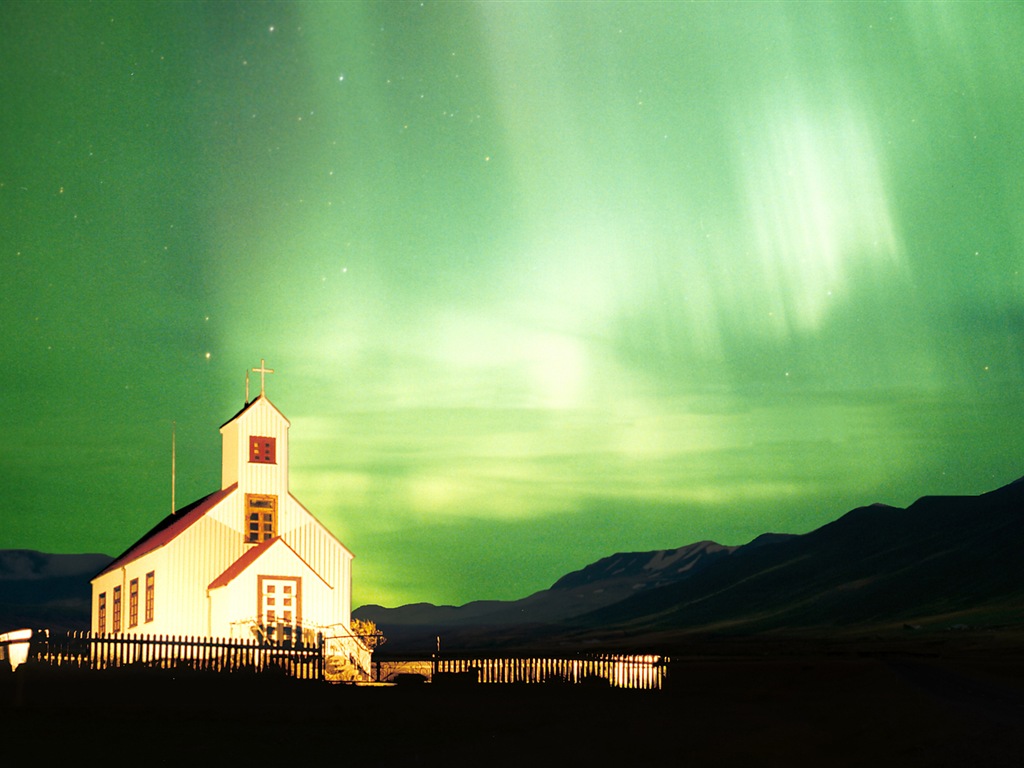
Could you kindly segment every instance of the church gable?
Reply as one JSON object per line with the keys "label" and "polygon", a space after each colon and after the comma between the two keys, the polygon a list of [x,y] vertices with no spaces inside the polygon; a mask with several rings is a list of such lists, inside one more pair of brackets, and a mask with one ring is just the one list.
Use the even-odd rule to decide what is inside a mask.
{"label": "church gable", "polygon": [[325,586],[331,586],[282,539],[278,537],[267,541],[248,550],[208,585],[208,589],[213,590],[228,586],[251,571],[287,573],[292,573],[316,579]]}
{"label": "church gable", "polygon": [[281,538],[275,538],[251,548],[208,585],[211,614],[211,623],[214,633],[235,636],[278,634],[287,637],[297,637],[302,629],[325,630],[323,606],[335,599],[335,590]]}

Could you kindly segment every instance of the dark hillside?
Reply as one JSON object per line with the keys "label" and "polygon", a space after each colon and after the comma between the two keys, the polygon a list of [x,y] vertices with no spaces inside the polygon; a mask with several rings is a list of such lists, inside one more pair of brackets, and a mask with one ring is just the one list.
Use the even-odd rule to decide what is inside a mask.
{"label": "dark hillside", "polygon": [[980,496],[924,497],[905,509],[878,504],[855,509],[831,523],[801,536],[766,534],[741,547],[723,547],[707,541],[664,552],[615,554],[558,580],[551,588],[519,601],[486,604],[487,610],[419,605],[412,621],[391,621],[408,612],[368,606],[357,613],[375,621],[394,642],[386,646],[389,653],[433,650],[437,635],[448,648],[578,647],[619,646],[630,651],[641,638],[662,644],[697,633],[748,635],[772,631],[820,634],[903,630],[903,626],[941,628],[957,625],[1024,626],[1024,483],[1016,482]]}
{"label": "dark hillside", "polygon": [[69,555],[41,553],[33,550],[2,550],[0,554],[0,632],[21,628],[47,627],[58,631],[88,629],[90,620],[91,578],[111,561],[111,557],[100,554],[81,554]]}
{"label": "dark hillside", "polygon": [[631,630],[678,629],[720,626],[742,631],[926,622],[935,617],[988,608],[1009,622],[1024,620],[1024,560],[1019,555],[1024,542],[1024,486],[1018,483],[977,497],[925,497],[905,509],[877,505],[856,509],[836,521],[814,531],[762,550],[750,549],[682,583],[660,588],[581,618],[580,623],[591,627],[627,625]]}

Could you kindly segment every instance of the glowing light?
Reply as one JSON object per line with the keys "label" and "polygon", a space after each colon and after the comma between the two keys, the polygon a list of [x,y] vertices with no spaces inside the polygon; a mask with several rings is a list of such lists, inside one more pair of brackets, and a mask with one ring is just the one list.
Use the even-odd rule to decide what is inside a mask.
{"label": "glowing light", "polygon": [[755,121],[757,133],[742,137],[743,155],[751,159],[747,171],[748,209],[757,256],[749,300],[781,308],[774,328],[781,333],[819,328],[830,309],[832,293],[843,294],[861,264],[882,274],[895,275],[902,257],[878,156],[866,119],[849,109],[821,116],[800,105],[785,107],[783,99],[773,99]]}
{"label": "glowing light", "polygon": [[[8,23],[0,100],[8,109],[0,253],[11,256],[2,314],[6,443],[20,447],[8,471],[11,508],[32,507],[9,531],[12,545],[51,551],[121,551],[164,503],[162,474],[136,457],[157,408],[199,434],[244,396],[238,374],[265,354],[285,373],[271,391],[294,422],[317,425],[319,441],[291,456],[295,489],[358,556],[355,602],[446,601],[517,597],[613,551],[675,547],[704,537],[737,544],[767,530],[802,531],[867,501],[908,503],[922,493],[982,492],[997,478],[1019,477],[1024,435],[1024,353],[1019,342],[1024,200],[1019,149],[1022,27],[1013,3],[606,3],[437,3],[427,24],[412,23],[406,3],[298,3],[289,6],[287,32],[266,20],[267,4],[230,3],[214,37],[197,37],[172,3],[139,4],[139,24],[113,25],[86,4],[73,25],[49,25],[45,4],[21,4]],[[66,479],[135,521],[102,526],[94,515],[68,516],[51,475],[55,455]],[[194,361],[197,347],[204,371],[166,388],[168,358]],[[190,499],[210,491],[196,474],[180,479]],[[141,32],[160,28],[165,62]],[[83,449],[69,454],[59,442],[71,430]],[[125,359],[137,380],[125,389]],[[95,57],[98,34],[110,56]],[[130,111],[111,121],[111,104]]]}

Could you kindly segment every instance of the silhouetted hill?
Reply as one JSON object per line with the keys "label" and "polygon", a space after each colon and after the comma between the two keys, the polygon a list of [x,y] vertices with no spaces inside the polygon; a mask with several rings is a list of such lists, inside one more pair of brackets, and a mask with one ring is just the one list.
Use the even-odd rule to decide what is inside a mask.
{"label": "silhouetted hill", "polygon": [[439,609],[423,604],[412,610],[364,606],[356,615],[374,620],[389,638],[388,653],[428,652],[439,635],[445,648],[575,646],[668,647],[695,635],[749,635],[768,632],[830,634],[963,624],[1024,625],[1024,483],[1018,481],[980,496],[922,498],[905,509],[878,504],[855,509],[833,522],[801,536],[764,535],[741,547],[723,547],[708,541],[664,552],[617,554],[559,579],[551,588],[519,601]]}
{"label": "silhouetted hill", "polygon": [[50,554],[29,550],[0,550],[0,632],[21,628],[37,628],[44,627],[56,630],[89,629],[91,594],[90,579],[111,561],[111,557],[101,554]]}
{"label": "silhouetted hill", "polygon": [[1024,484],[1015,484],[975,497],[924,497],[905,509],[877,505],[856,509],[832,523],[768,549],[748,551],[683,583],[654,590],[584,617],[585,626],[625,626],[634,632],[656,632],[668,629],[704,629],[756,631],[818,627],[830,629],[926,622],[966,613],[994,622],[1019,622],[1024,616],[1024,563],[1019,554],[1024,541]]}
{"label": "silhouetted hill", "polygon": [[[685,579],[736,552],[742,547],[726,547],[707,540],[673,550],[621,553],[607,557],[559,579],[550,588],[516,601],[479,601],[456,607],[421,603],[389,609],[374,605],[363,606],[355,612],[356,617],[375,621],[387,634],[389,651],[396,652],[406,648],[421,650],[435,642],[438,634],[443,634],[446,645],[461,636],[475,644],[492,642],[508,633],[534,627],[560,626],[565,621],[620,602],[634,595]],[[780,534],[765,534],[746,546],[757,546],[790,538]]]}

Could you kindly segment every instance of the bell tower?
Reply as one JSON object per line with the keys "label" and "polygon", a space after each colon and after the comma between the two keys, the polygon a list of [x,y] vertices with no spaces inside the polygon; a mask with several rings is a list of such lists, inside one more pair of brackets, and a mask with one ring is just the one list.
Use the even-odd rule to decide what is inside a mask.
{"label": "bell tower", "polygon": [[[286,498],[288,493],[288,431],[291,424],[266,396],[265,375],[275,371],[266,368],[265,361],[261,361],[261,367],[251,370],[261,374],[261,393],[220,428],[222,436],[222,490],[238,483],[238,490],[243,494],[275,497],[280,500]],[[248,371],[246,393],[248,398]]]}

